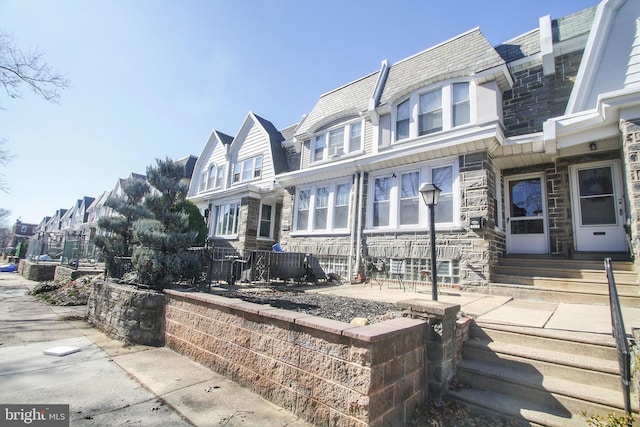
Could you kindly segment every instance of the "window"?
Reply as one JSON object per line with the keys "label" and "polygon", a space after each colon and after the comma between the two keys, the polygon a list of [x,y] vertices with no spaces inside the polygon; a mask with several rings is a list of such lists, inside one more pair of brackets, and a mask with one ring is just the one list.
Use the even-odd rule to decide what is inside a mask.
{"label": "window", "polygon": [[349,150],[349,152],[353,152],[361,150],[361,131],[362,125],[361,127],[361,122],[351,123],[350,127]]}
{"label": "window", "polygon": [[215,184],[216,171],[216,167],[215,165],[211,165],[209,169],[208,178],[207,189],[211,189],[214,188]]}
{"label": "window", "polygon": [[214,213],[215,211],[214,223],[214,235],[219,236],[228,236],[237,235],[238,229],[238,219],[240,206],[237,202],[232,204],[215,206]]}
{"label": "window", "polygon": [[471,100],[472,94],[470,82],[446,82],[437,88],[425,88],[425,90],[415,92],[398,104],[395,109],[395,115],[392,119],[388,114],[389,120],[395,119],[395,131],[391,125],[387,129],[396,133],[393,140],[398,141],[413,137],[428,135],[471,123],[473,119],[472,114]]}
{"label": "window", "polygon": [[327,216],[328,212],[329,192],[327,187],[322,187],[317,189],[315,196],[314,223],[314,230],[322,230],[327,228]]}
{"label": "window", "polygon": [[410,101],[409,99],[399,104],[396,109],[396,140],[404,139],[409,137],[410,119]]}
{"label": "window", "polygon": [[272,206],[266,204],[262,204],[260,209],[259,230],[259,237],[264,238],[273,238],[272,229],[272,215],[274,210]]}
{"label": "window", "polygon": [[452,166],[432,168],[432,181],[441,191],[436,209],[435,210],[435,223],[449,223],[453,222],[453,170]]}
{"label": "window", "polygon": [[334,212],[334,228],[348,228],[349,204],[349,200],[351,188],[351,184],[341,184],[336,186],[336,192]]}
{"label": "window", "polygon": [[316,138],[315,145],[313,160],[314,161],[319,161],[324,159],[325,145],[325,135],[323,134]]}
{"label": "window", "polygon": [[419,185],[419,171],[401,174],[400,215],[400,225],[419,224]]}
{"label": "window", "polygon": [[335,230],[342,232],[349,229],[349,216],[350,196],[352,183],[344,183],[329,184],[298,190],[296,199],[295,214],[296,221],[295,226],[295,230],[299,232],[329,232]]}
{"label": "window", "polygon": [[457,194],[457,163],[454,161],[450,163],[432,165],[426,163],[409,167],[403,170],[389,171],[383,171],[370,175],[367,214],[367,226],[373,229],[377,228],[385,230],[424,230],[428,228],[428,222],[427,207],[424,203],[419,193],[420,187],[425,183],[432,182],[441,189],[439,200],[435,213],[436,224],[442,224],[453,225],[458,222],[457,217],[459,198]]}
{"label": "window", "polygon": [[419,100],[419,129],[418,134],[423,135],[443,130],[442,129],[442,91],[439,87],[439,89],[420,95]]}
{"label": "window", "polygon": [[379,178],[376,178],[374,182],[375,189],[374,190],[373,213],[373,225],[376,227],[389,225],[390,203],[390,183],[391,177],[383,177]]}
{"label": "window", "polygon": [[233,178],[233,183],[244,182],[252,180],[260,177],[262,170],[262,156],[257,156],[259,157],[250,158],[240,162],[240,161],[234,165]]}
{"label": "window", "polygon": [[361,121],[356,121],[330,130],[316,136],[311,152],[311,162],[316,162],[341,156],[348,152],[348,154],[362,150],[362,125]]}
{"label": "window", "polygon": [[216,171],[216,175],[215,188],[221,188],[223,184],[224,176],[224,167],[217,167]]}
{"label": "window", "polygon": [[203,192],[206,188],[207,178],[207,172],[205,171],[206,172],[202,172],[200,179],[199,191]]}
{"label": "window", "polygon": [[453,83],[453,125],[454,127],[470,123],[470,108],[469,85],[468,81],[461,83]]}
{"label": "window", "polygon": [[310,194],[310,190],[302,190],[298,192],[298,196],[296,205],[297,213],[296,221],[297,225],[296,230],[304,230],[308,229],[309,208]]}

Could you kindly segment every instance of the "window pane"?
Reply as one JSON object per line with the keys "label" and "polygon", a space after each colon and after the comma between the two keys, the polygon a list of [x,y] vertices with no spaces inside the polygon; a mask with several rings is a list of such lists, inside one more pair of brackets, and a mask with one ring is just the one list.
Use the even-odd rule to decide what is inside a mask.
{"label": "window pane", "polygon": [[611,169],[609,166],[599,168],[583,170],[578,171],[579,185],[580,197],[588,196],[613,195],[613,183]]}
{"label": "window pane", "polygon": [[325,136],[324,134],[316,138],[314,151],[313,160],[316,161],[322,160],[324,157],[325,140]]}
{"label": "window pane", "polygon": [[410,104],[408,99],[397,106],[396,113],[396,140],[404,139],[409,137],[410,111]]}
{"label": "window pane", "polygon": [[261,210],[260,224],[259,235],[261,237],[271,237],[271,222],[272,206],[268,205],[262,205]]}
{"label": "window pane", "polygon": [[609,196],[604,196],[602,197],[593,197],[580,199],[581,211],[582,225],[590,225],[613,224],[617,224],[615,201],[613,197]]}
{"label": "window pane", "polygon": [[469,82],[464,82],[462,83],[453,83],[453,102],[456,103],[467,101],[469,101]]}
{"label": "window pane", "polygon": [[260,177],[261,176],[262,162],[262,156],[261,158],[260,156],[255,158],[253,172],[253,177],[256,178]]}
{"label": "window pane", "polygon": [[216,188],[220,188],[222,185],[224,177],[224,167],[219,167],[217,169],[217,173],[216,182],[215,184]]}
{"label": "window pane", "polygon": [[516,181],[510,181],[509,188],[511,199],[510,213],[512,217],[540,216],[543,212],[542,203],[542,191],[540,178],[533,178]]}
{"label": "window pane", "polygon": [[442,90],[438,89],[421,95],[419,100],[420,104],[419,111],[419,135],[422,135],[443,130],[442,129]]}
{"label": "window pane", "polygon": [[448,167],[434,168],[432,171],[432,182],[441,190],[441,194],[444,193],[452,193],[453,189],[453,170],[452,166],[446,166]]}
{"label": "window pane", "polygon": [[431,133],[438,132],[442,130],[442,115],[441,111],[437,111],[439,112],[421,114],[419,118],[419,135],[423,135]]}
{"label": "window pane", "polygon": [[309,190],[303,190],[298,192],[297,209],[297,230],[304,230],[308,229],[309,202],[310,194]]}
{"label": "window pane", "polygon": [[441,89],[440,89],[420,95],[420,114],[430,112],[436,110],[440,110],[442,105],[441,98]]}
{"label": "window pane", "polygon": [[357,122],[350,125],[350,132],[349,151],[352,152],[357,151],[361,149],[361,123]]}
{"label": "window pane", "polygon": [[215,182],[215,178],[216,170],[215,165],[213,165],[209,168],[208,179],[207,188],[209,189],[214,188]]}
{"label": "window pane", "polygon": [[415,224],[419,223],[419,201],[418,197],[419,185],[419,173],[417,172],[408,173],[402,174],[401,181],[400,221],[400,225]]}
{"label": "window pane", "polygon": [[389,225],[390,191],[390,177],[384,177],[380,178],[376,178],[374,182],[374,187],[373,220],[373,226],[385,226]]}
{"label": "window pane", "polygon": [[468,101],[464,103],[456,104],[453,109],[453,126],[458,126],[470,123],[470,105]]}
{"label": "window pane", "polygon": [[350,189],[351,185],[349,184],[341,184],[336,187],[335,203],[333,224],[333,228],[348,228],[348,214]]}
{"label": "window pane", "polygon": [[344,128],[340,128],[329,132],[329,147],[335,147],[342,148],[344,145]]}
{"label": "window pane", "polygon": [[252,175],[252,173],[253,159],[248,159],[243,162],[242,167],[242,181],[246,181],[251,179]]}
{"label": "window pane", "polygon": [[453,194],[440,194],[438,203],[435,207],[435,223],[446,223],[453,222]]}
{"label": "window pane", "polygon": [[515,220],[510,222],[511,234],[544,234],[544,225],[542,219],[536,219],[534,220]]}
{"label": "window pane", "polygon": [[327,229],[327,220],[328,204],[329,192],[327,187],[322,187],[317,189],[315,198],[314,221],[314,229]]}

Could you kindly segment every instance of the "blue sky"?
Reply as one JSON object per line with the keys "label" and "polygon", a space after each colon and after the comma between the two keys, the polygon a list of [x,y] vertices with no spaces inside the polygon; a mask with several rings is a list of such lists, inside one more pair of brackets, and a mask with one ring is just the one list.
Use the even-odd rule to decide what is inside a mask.
{"label": "blue sky", "polygon": [[478,26],[493,46],[537,27],[539,17],[550,14],[554,19],[597,4],[597,0],[495,0],[485,1],[385,0],[297,0],[0,0],[0,31],[10,32],[21,49],[42,49],[47,63],[70,79],[71,86],[64,90],[59,104],[48,103],[24,89],[22,99],[10,99],[0,89],[0,136],[9,140],[5,146],[15,157],[1,172],[9,185],[9,194],[0,192],[0,207],[11,210],[10,220],[37,223],[60,208],[69,208],[82,196],[96,197],[132,172],[142,173],[159,158],[177,159],[192,154],[198,156],[213,128],[234,136],[250,110],[271,122],[280,129],[293,124],[310,111],[321,94],[377,70],[384,59],[395,62]]}

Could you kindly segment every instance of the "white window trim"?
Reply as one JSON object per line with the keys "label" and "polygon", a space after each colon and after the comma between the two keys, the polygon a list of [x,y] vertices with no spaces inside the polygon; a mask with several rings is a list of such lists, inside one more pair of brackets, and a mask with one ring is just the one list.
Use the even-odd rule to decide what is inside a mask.
{"label": "white window trim", "polygon": [[[238,231],[240,224],[240,217],[242,205],[240,200],[236,200],[232,201],[221,202],[212,206],[210,214],[212,218],[210,226],[209,235],[211,237],[221,239],[227,239],[232,240],[238,238]],[[238,214],[236,220],[237,221],[235,234],[230,234],[224,235],[220,234],[216,234],[216,229],[218,221],[217,214],[217,208],[231,205],[238,205]]]}
{"label": "white window trim", "polygon": [[[352,197],[349,198],[349,217],[347,221],[347,227],[337,229],[333,227],[337,186],[343,184],[347,184],[351,186],[350,191],[353,192],[353,184],[350,180],[344,180],[319,183],[314,185],[297,188],[296,190],[293,220],[293,229],[291,236],[313,235],[344,235],[350,233],[351,209]],[[315,211],[315,199],[318,188],[324,188],[329,186],[329,196],[327,204],[327,229],[314,229]],[[298,208],[299,192],[309,190],[310,194],[309,199],[309,208],[307,221],[309,228],[305,230],[298,230]]]}
{"label": "white window trim", "polygon": [[[363,119],[357,119],[331,127],[315,133],[310,143],[310,164],[316,164],[326,162],[354,154],[363,152],[364,138],[364,133],[365,125]],[[343,141],[342,148],[335,153],[330,152],[329,141],[329,133],[340,129],[343,129]],[[355,123],[360,123],[360,150],[350,151],[351,133],[351,125]],[[322,158],[318,159],[315,158],[316,149],[316,141],[320,139],[323,136],[325,145],[322,153]]]}
{"label": "white window trim", "polygon": [[[275,212],[276,208],[275,204],[270,203],[266,203],[260,202],[259,212],[258,225],[257,240],[264,240],[262,241],[270,240],[274,240],[275,216]],[[269,236],[267,237],[260,235],[260,231],[262,222],[262,208],[264,205],[271,206],[270,227]]]}
{"label": "white window trim", "polygon": [[[431,173],[433,168],[452,167],[453,181],[452,187],[453,199],[452,214],[453,222],[435,223],[436,230],[447,230],[460,228],[460,200],[458,163],[455,159],[449,158],[435,162],[415,164],[399,169],[388,169],[378,171],[374,174],[370,174],[367,198],[366,215],[367,220],[365,232],[370,233],[396,231],[418,231],[423,232],[429,228],[428,209],[420,196],[419,201],[419,224],[400,225],[400,214],[401,178],[402,174],[420,170],[420,186],[427,182],[431,182]],[[392,186],[390,190],[390,199],[389,226],[373,226],[373,207],[375,186],[373,184],[376,178],[384,177],[387,176],[392,177]]]}
{"label": "white window trim", "polygon": [[[474,81],[470,79],[455,79],[448,81],[427,86],[413,92],[407,96],[400,98],[393,104],[390,129],[391,133],[391,145],[406,142],[418,138],[427,138],[439,135],[449,131],[462,129],[475,124],[477,120],[476,99],[476,86]],[[439,87],[442,91],[442,130],[440,131],[419,136],[419,103],[420,95],[437,90]],[[468,123],[453,127],[453,83],[469,82],[470,121]],[[410,100],[409,137],[398,140],[396,140],[397,106],[408,99]]]}

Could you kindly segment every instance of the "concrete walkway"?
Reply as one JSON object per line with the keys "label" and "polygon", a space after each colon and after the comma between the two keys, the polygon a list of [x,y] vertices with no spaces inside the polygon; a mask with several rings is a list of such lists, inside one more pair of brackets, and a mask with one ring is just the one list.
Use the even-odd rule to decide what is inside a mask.
{"label": "concrete walkway", "polygon": [[[139,425],[144,426],[281,426],[302,427],[311,425],[210,370],[169,349],[140,346],[126,346],[121,342],[109,338],[83,321],[85,307],[58,307],[45,305],[26,294],[37,283],[29,281],[14,273],[0,273],[0,404],[14,403],[29,404],[70,404],[71,426]],[[460,305],[463,314],[476,317],[479,321],[510,324],[540,328],[612,334],[608,306],[551,303],[516,300],[506,297],[441,290],[438,301]],[[393,287],[362,284],[306,288],[311,291],[394,303],[400,300],[418,298],[431,299],[431,288],[418,287],[417,292],[404,291],[397,286]],[[640,326],[640,308],[623,308],[625,326],[629,331]],[[42,351],[60,346],[77,347],[82,351],[61,357],[45,355]]]}
{"label": "concrete walkway", "polygon": [[[230,426],[305,427],[310,425],[291,413],[271,403],[220,375],[168,349],[142,346],[126,346],[121,342],[109,338],[80,319],[84,314],[85,307],[58,307],[45,305],[26,294],[35,284],[14,273],[0,273],[0,404],[70,404],[70,426],[112,426],[116,425],[161,426]],[[46,355],[42,352],[57,347],[78,347],[81,351],[61,357]]]}

